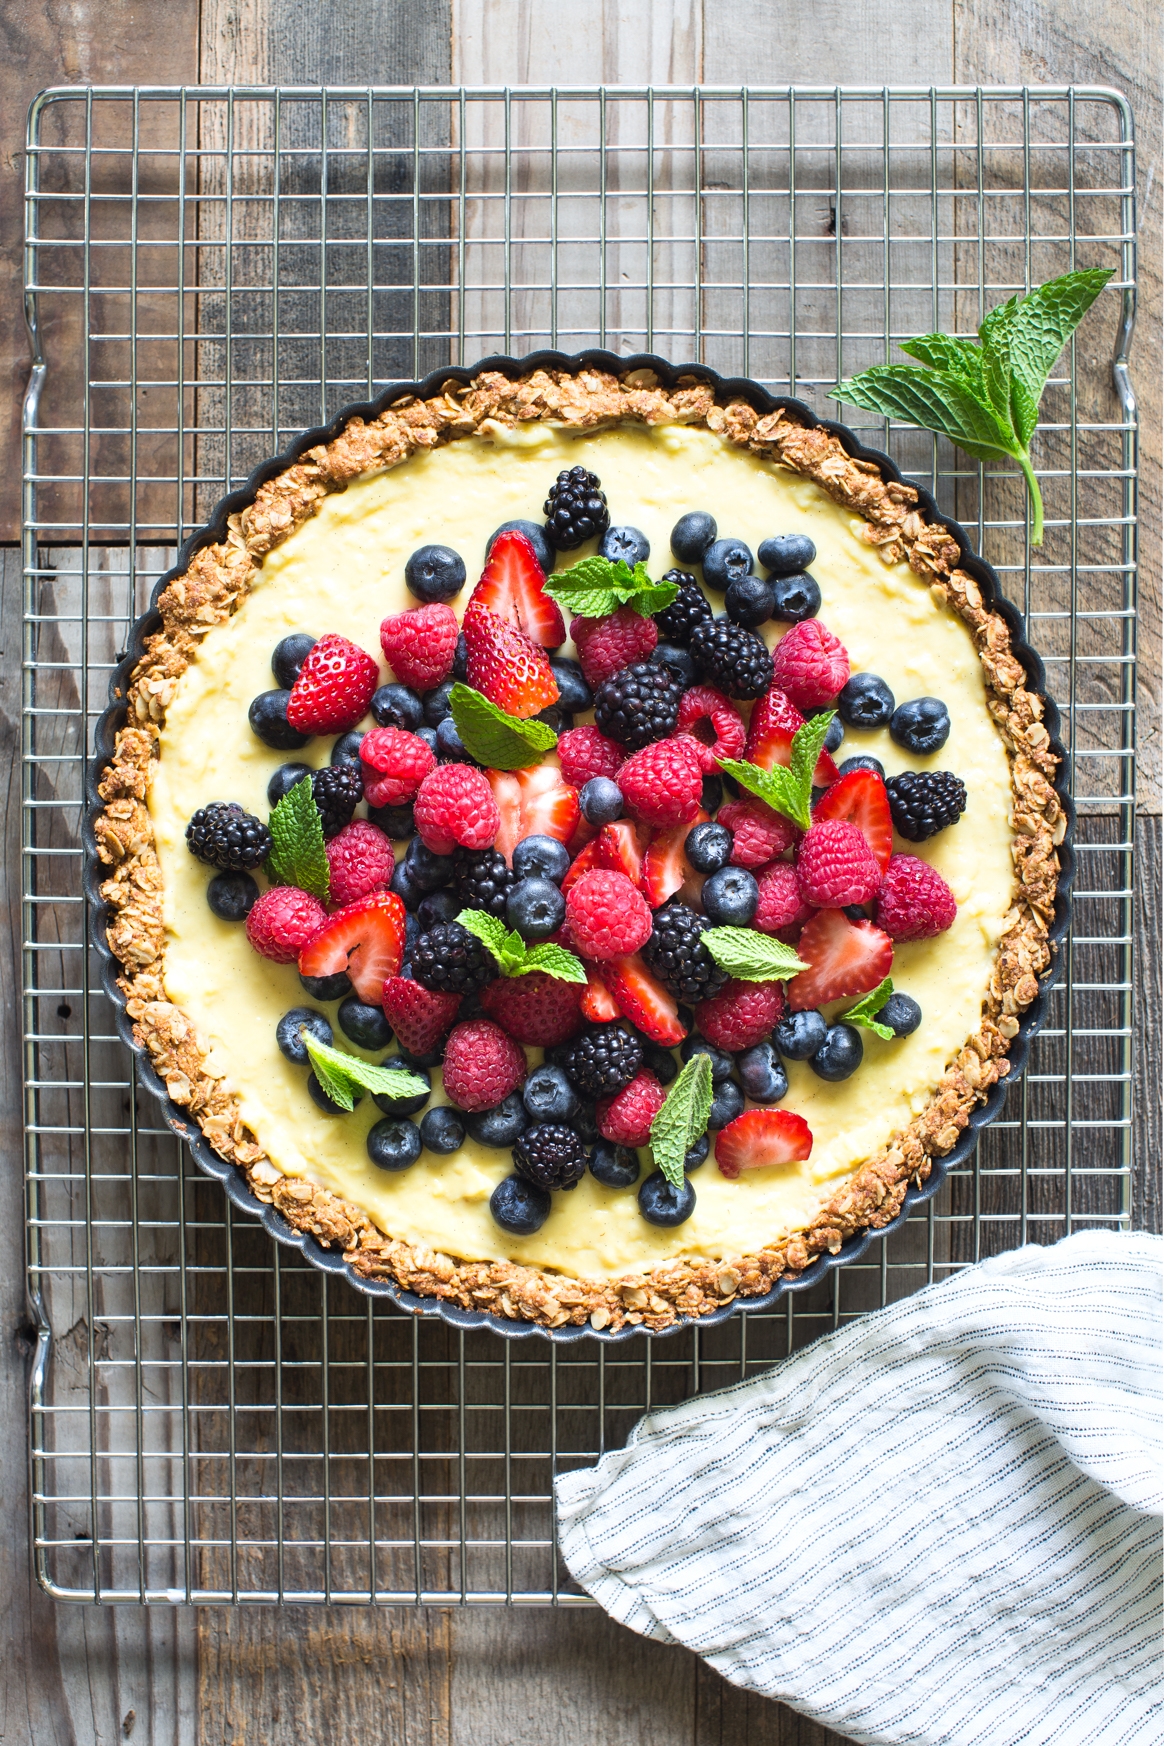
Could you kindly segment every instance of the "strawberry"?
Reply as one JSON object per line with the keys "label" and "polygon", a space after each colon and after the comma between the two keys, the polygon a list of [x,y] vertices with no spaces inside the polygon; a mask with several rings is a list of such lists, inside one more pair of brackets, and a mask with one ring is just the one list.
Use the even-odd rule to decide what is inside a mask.
{"label": "strawberry", "polygon": [[657,908],[682,889],[689,877],[701,880],[687,860],[684,847],[687,835],[698,824],[708,821],[709,815],[701,809],[691,822],[655,833],[643,857],[642,888],[652,908]]}
{"label": "strawberry", "polygon": [[555,702],[560,694],[545,651],[513,624],[483,606],[471,605],[466,611],[462,625],[468,652],[467,671],[468,683],[506,713],[521,719],[532,717]]}
{"label": "strawberry", "polygon": [[[769,770],[777,764],[790,767],[793,734],[804,725],[804,717],[782,690],[773,685],[756,704],[752,714],[744,755],[747,760]],[[839,773],[830,753],[822,750],[814,774],[815,786],[825,787],[839,779]]]}
{"label": "strawberry", "polygon": [[489,769],[484,772],[498,809],[500,824],[493,846],[510,863],[513,848],[522,837],[521,820],[521,788],[516,773]]}
{"label": "strawberry", "polygon": [[892,852],[892,819],[884,780],[873,770],[857,769],[842,776],[827,789],[812,813],[815,822],[841,821],[853,824],[860,830],[873,853],[882,872],[887,868]]}
{"label": "strawberry", "polygon": [[611,871],[624,873],[636,890],[641,882],[643,861],[638,833],[633,823],[626,819],[620,819],[602,827],[599,837],[600,849],[600,865]]}
{"label": "strawberry", "polygon": [[379,679],[378,664],[362,649],[342,636],[330,633],[318,639],[309,652],[292,689],[287,704],[287,719],[290,726],[308,735],[342,733],[352,728],[366,714]]}
{"label": "strawberry", "polygon": [[851,922],[839,908],[819,910],[804,924],[796,948],[799,957],[811,967],[787,982],[788,1004],[793,1011],[817,1009],[830,1001],[871,992],[889,973],[893,958],[893,940],[870,921]]}
{"label": "strawberry", "polygon": [[687,1034],[679,1018],[677,1004],[659,982],[649,972],[636,954],[607,961],[601,967],[601,975],[617,1004],[622,1015],[653,1041],[673,1048]]}
{"label": "strawberry", "polygon": [[594,1024],[618,1020],[622,1015],[621,1008],[603,979],[597,965],[586,962],[587,986],[581,996],[581,1009],[585,1018]]}
{"label": "strawberry", "polygon": [[487,609],[516,627],[533,642],[544,648],[557,649],[565,642],[565,627],[560,608],[544,592],[545,578],[531,542],[517,530],[506,530],[494,541],[487,564],[469,602],[470,608],[477,606]]}
{"label": "strawberry", "polygon": [[578,852],[559,885],[562,892],[565,896],[574,884],[586,873],[606,865],[602,855],[601,832]]}
{"label": "strawberry", "polygon": [[381,1002],[385,1015],[395,1032],[401,1046],[411,1054],[421,1056],[434,1050],[455,1019],[461,1003],[461,995],[429,991],[410,978],[393,976],[384,983]]}
{"label": "strawberry", "polygon": [[491,1018],[518,1043],[549,1047],[564,1043],[582,1028],[581,990],[579,985],[550,977],[545,972],[534,971],[517,977],[499,977],[480,990],[481,1005]]}
{"label": "strawberry", "polygon": [[518,840],[534,835],[547,835],[563,843],[569,843],[581,819],[577,791],[563,781],[560,771],[553,764],[543,764],[533,768],[516,772],[520,793],[520,834]]}
{"label": "strawberry", "polygon": [[385,982],[398,974],[403,955],[406,917],[402,901],[395,893],[380,891],[350,904],[336,913],[299,954],[298,966],[301,976],[329,977],[346,971],[359,998],[369,1004],[380,1004]]}
{"label": "strawberry", "polygon": [[753,1109],[746,1111],[724,1127],[717,1136],[715,1146],[716,1161],[721,1174],[729,1180],[736,1180],[744,1169],[772,1167],[808,1160],[812,1150],[813,1136],[804,1118],[790,1110]]}

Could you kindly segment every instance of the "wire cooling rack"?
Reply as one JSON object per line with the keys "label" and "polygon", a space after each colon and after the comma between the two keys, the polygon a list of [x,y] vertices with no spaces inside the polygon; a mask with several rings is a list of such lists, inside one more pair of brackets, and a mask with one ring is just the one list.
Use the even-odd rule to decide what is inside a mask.
{"label": "wire cooling rack", "polygon": [[[983,1256],[1085,1226],[1126,1224],[1130,1165],[1135,423],[1125,363],[1135,302],[1132,117],[1120,95],[1104,90],[54,89],[32,105],[28,151],[27,303],[36,359],[26,408],[23,873],[29,1292],[40,1335],[30,1402],[34,1532],[38,1578],[55,1597],[80,1601],[576,1602],[552,1539],[551,1476],[621,1443],[641,1410],[744,1377],[824,1331]],[[826,1285],[712,1330],[598,1350],[456,1332],[360,1297],[268,1241],[195,1167],[136,1087],[85,943],[78,830],[85,760],[119,649],[180,540],[253,465],[346,403],[448,363],[546,346],[652,350],[750,376],[830,411],[826,390],[921,330],[973,332],[986,307],[1075,266],[1111,266],[1116,277],[1064,355],[1045,399],[1034,455],[1048,509],[1046,545],[1028,550],[1019,475],[977,467],[941,440],[848,415],[967,526],[1022,611],[1062,708],[1080,820],[1074,932],[1050,1021],[1004,1114],[936,1201]]]}

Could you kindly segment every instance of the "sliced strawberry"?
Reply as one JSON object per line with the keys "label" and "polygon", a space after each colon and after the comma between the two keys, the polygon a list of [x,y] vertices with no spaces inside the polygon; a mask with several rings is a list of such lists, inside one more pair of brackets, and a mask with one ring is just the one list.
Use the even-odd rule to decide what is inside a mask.
{"label": "sliced strawberry", "polygon": [[874,770],[858,769],[841,777],[827,789],[813,812],[814,821],[840,821],[852,823],[862,832],[883,873],[887,867],[892,854],[892,819],[884,781]]}
{"label": "sliced strawberry", "polygon": [[488,769],[485,773],[500,814],[500,827],[493,846],[505,859],[507,864],[511,861],[512,851],[523,834],[521,826],[521,789],[516,773]]}
{"label": "sliced strawberry", "polygon": [[787,998],[792,1011],[820,1008],[827,1002],[871,992],[889,973],[893,958],[893,940],[870,921],[851,922],[840,909],[824,909],[815,913],[804,925],[796,945],[798,956],[811,967],[787,982]]}
{"label": "sliced strawberry", "polygon": [[513,624],[483,606],[470,605],[461,624],[468,651],[467,672],[469,684],[505,712],[520,719],[532,717],[555,702],[560,694],[545,651]]}
{"label": "sliced strawberry", "polygon": [[602,977],[624,1016],[638,1029],[654,1041],[667,1046],[676,1046],[687,1033],[679,1018],[677,1004],[663,987],[648,971],[638,954],[605,961],[600,967]]}
{"label": "sliced strawberry", "polygon": [[629,819],[620,819],[603,827],[600,833],[600,865],[611,871],[624,873],[637,890],[641,883],[643,867],[643,853],[635,825]]}
{"label": "sliced strawberry", "polygon": [[579,851],[563,878],[559,886],[564,896],[571,888],[585,873],[604,866],[601,850],[601,838],[599,834],[588,844]]}
{"label": "sliced strawberry", "polygon": [[411,979],[392,977],[385,982],[382,997],[383,1010],[402,1047],[414,1055],[426,1054],[435,1048],[454,1022],[461,1003],[461,995],[429,991]]}
{"label": "sliced strawberry", "polygon": [[610,1022],[619,1019],[623,1014],[614,996],[603,980],[598,965],[584,961],[587,975],[587,987],[580,998],[583,1015],[592,1023]]}
{"label": "sliced strawberry", "polygon": [[580,816],[579,821],[572,836],[566,846],[572,860],[598,836],[600,827],[591,824]]}
{"label": "sliced strawberry", "polygon": [[515,772],[520,791],[520,840],[531,835],[547,835],[563,843],[569,843],[579,824],[580,810],[577,790],[565,783],[559,770],[554,764],[542,764],[531,769]]}
{"label": "sliced strawberry", "polygon": [[338,911],[299,954],[298,967],[303,976],[328,977],[346,971],[359,998],[369,1004],[380,1004],[385,981],[398,974],[404,950],[406,917],[403,903],[395,893],[381,891],[350,904]]}
{"label": "sliced strawberry", "polygon": [[[769,770],[777,764],[790,767],[793,736],[806,720],[784,692],[773,685],[758,701],[753,710],[744,752],[745,759]],[[830,753],[822,750],[814,774],[815,785],[823,787],[838,781],[839,773]]]}
{"label": "sliced strawberry", "polygon": [[566,635],[561,609],[544,592],[545,578],[531,542],[517,530],[509,530],[499,535],[494,543],[484,572],[468,604],[485,608],[518,627],[531,640],[543,648],[556,649],[564,643]]}
{"label": "sliced strawberry", "polygon": [[687,835],[698,824],[708,821],[709,815],[702,809],[690,823],[655,833],[644,854],[641,886],[652,908],[658,908],[670,897],[683,889],[689,878],[698,879],[700,888],[703,882],[687,860],[684,850]]}
{"label": "sliced strawberry", "polygon": [[763,1168],[808,1160],[812,1150],[813,1136],[805,1119],[791,1110],[752,1109],[735,1118],[720,1131],[716,1139],[715,1156],[720,1173],[729,1180],[736,1180],[744,1169]]}

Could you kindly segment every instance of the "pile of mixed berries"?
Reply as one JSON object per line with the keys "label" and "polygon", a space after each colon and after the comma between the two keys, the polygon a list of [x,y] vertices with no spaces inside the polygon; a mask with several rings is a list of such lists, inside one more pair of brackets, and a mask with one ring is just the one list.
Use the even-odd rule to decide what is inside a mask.
{"label": "pile of mixed berries", "polygon": [[[835,763],[844,732],[882,730],[919,757],[939,752],[951,728],[945,704],[931,697],[898,703],[881,678],[851,671],[847,650],[821,621],[813,542],[800,534],[767,539],[754,554],[701,511],[684,515],[671,534],[673,599],[653,616],[626,606],[569,624],[578,662],[559,658],[567,624],[545,586],[560,553],[599,539],[598,554],[631,575],[651,554],[638,529],[612,526],[598,478],[574,466],[549,490],[545,523],[509,522],[491,538],[485,569],[459,621],[448,603],[467,583],[465,562],[446,546],[424,546],[406,564],[406,582],[421,604],[384,621],[379,635],[391,682],[368,653],[338,634],[286,636],[271,657],[276,686],[251,703],[250,728],[270,748],[293,754],[317,736],[335,736],[326,767],[284,762],[267,787],[272,808],[308,777],[326,852],[327,901],[290,882],[260,888],[253,875],[272,855],[271,827],[229,801],[200,808],[186,830],[191,852],[218,870],[207,891],[215,915],[243,922],[255,952],[290,967],[313,1002],[338,1002],[334,1023],[358,1051],[399,1050],[381,1065],[422,1076],[440,1064],[448,1104],[426,1109],[429,1093],[372,1094],[384,1114],[366,1141],[373,1164],[392,1171],[474,1141],[512,1151],[514,1172],[495,1189],[490,1208],[503,1229],[528,1235],[546,1220],[553,1191],[573,1188],[586,1171],[614,1190],[639,1182],[639,1155],[679,1064],[702,1052],[711,1062],[716,1160],[722,1174],[807,1156],[804,1118],[776,1108],[788,1091],[787,1061],[805,1062],[825,1081],[847,1079],[863,1059],[862,1031],[821,1009],[881,988],[899,943],[949,929],[957,909],[950,889],[928,862],[893,849],[893,832],[919,843],[956,822],[967,804],[963,782],[945,770],[886,777],[880,761],[864,752]],[[482,767],[467,751],[449,701],[458,680],[519,724],[536,718],[557,732],[557,761],[504,770]],[[806,831],[721,772],[722,760],[743,760],[765,771],[791,764],[795,733],[822,711],[835,712],[812,778],[812,820]],[[807,967],[782,980],[735,980],[716,962],[703,935],[723,926],[784,941]],[[468,910],[496,919],[528,945],[552,941],[582,961],[584,983],[545,972],[501,973],[497,956],[458,917]],[[310,1067],[306,1035],[331,1046],[334,1026],[317,1005],[295,1006],[280,1020],[277,1043],[291,1062]],[[664,1226],[690,1218],[695,1196],[654,1170],[638,1187],[642,1216]],[[897,1037],[917,1030],[923,1014],[910,996],[894,991],[873,1017]],[[312,1071],[306,1089],[320,1109],[342,1113]],[[692,1144],[684,1168],[694,1172],[710,1152],[706,1133]],[[771,619],[789,626],[771,653],[758,628]],[[529,1071],[526,1046],[543,1049],[544,1063]]]}

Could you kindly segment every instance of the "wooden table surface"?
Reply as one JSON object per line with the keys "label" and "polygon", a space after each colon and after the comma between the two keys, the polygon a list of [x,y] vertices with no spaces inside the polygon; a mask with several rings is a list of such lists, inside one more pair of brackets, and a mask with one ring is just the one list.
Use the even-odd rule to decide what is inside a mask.
{"label": "wooden table surface", "polygon": [[[785,0],[686,0],[419,0],[124,0],[4,0],[0,81],[0,363],[8,389],[0,485],[0,542],[18,535],[19,406],[28,367],[20,314],[21,155],[26,104],[40,87],[74,81],[176,83],[691,83],[1093,84],[1121,89],[1136,110],[1141,201],[1140,314],[1133,369],[1142,409],[1140,952],[1137,1224],[1159,1230],[1158,1158],[1160,794],[1160,37],[1153,0],[1010,0],[823,0],[804,8]],[[559,1737],[587,1746],[824,1746],[838,1737],[777,1705],[737,1692],[686,1651],[646,1643],[594,1611],[54,1607],[29,1577],[25,1457],[28,1339],[21,1240],[20,1058],[14,1021],[19,985],[19,904],[11,895],[3,970],[10,1024],[1,1085],[4,1152],[0,1239],[0,1746],[172,1746],[291,1746],[291,1742],[391,1742],[393,1746],[537,1746]],[[20,568],[11,546],[2,559],[0,719],[10,791],[5,812],[10,870],[18,848]]]}

